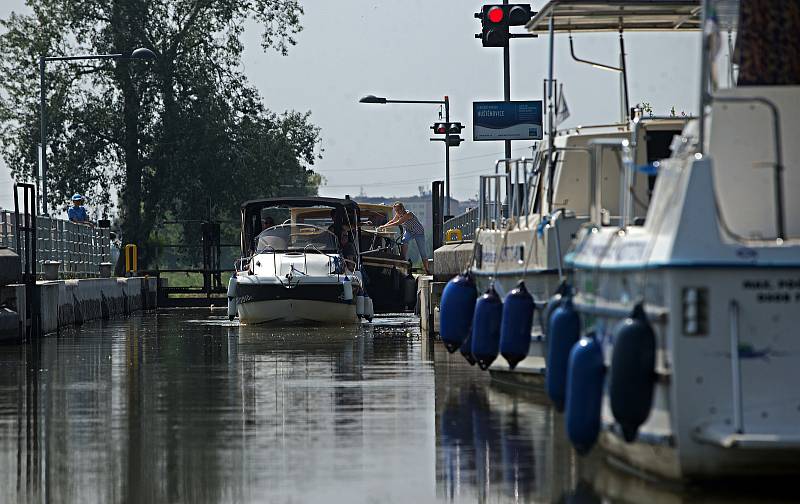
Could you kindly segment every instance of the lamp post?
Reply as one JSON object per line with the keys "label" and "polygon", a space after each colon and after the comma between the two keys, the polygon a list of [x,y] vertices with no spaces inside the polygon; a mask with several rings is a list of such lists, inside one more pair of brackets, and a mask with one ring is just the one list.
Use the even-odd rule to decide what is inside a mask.
{"label": "lamp post", "polygon": [[129,54],[111,54],[91,55],[40,57],[39,61],[40,77],[40,137],[41,159],[42,181],[42,206],[41,213],[47,215],[48,211],[47,202],[47,178],[48,166],[46,150],[47,146],[46,90],[45,81],[45,77],[46,63],[52,61],[104,60],[152,60],[156,58],[155,53],[149,49],[145,48],[138,48]]}
{"label": "lamp post", "polygon": [[[386,104],[390,103],[409,104],[433,104],[444,105],[445,113],[445,122],[449,123],[449,97],[445,96],[443,100],[391,100],[384,97],[380,97],[372,95],[366,95],[359,100],[359,103],[376,104]],[[445,135],[446,157],[445,190],[445,213],[450,216],[450,156],[449,152],[450,148],[449,136],[449,132]]]}

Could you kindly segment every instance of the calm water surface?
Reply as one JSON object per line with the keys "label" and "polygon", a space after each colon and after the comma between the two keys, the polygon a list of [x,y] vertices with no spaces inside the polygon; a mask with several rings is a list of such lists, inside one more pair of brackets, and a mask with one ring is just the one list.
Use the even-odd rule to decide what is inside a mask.
{"label": "calm water surface", "polygon": [[241,327],[207,311],[173,311],[89,324],[45,339],[36,345],[0,347],[0,502],[321,502],[330,503],[381,502],[727,502],[732,497],[680,492],[629,477],[597,459],[578,460],[564,443],[563,420],[538,397],[492,385],[486,376],[420,335],[416,318],[405,316],[377,319],[371,327],[340,329]]}

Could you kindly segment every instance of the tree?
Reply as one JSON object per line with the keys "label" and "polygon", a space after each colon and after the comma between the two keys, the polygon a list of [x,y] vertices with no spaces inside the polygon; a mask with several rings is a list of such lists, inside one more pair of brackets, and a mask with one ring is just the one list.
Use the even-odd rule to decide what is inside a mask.
{"label": "tree", "polygon": [[48,187],[53,208],[78,189],[87,192],[94,207],[113,208],[115,193],[119,198],[124,239],[145,246],[157,221],[167,214],[176,218],[199,218],[209,196],[213,196],[218,213],[234,213],[240,200],[281,193],[284,185],[296,185],[295,193],[315,194],[319,179],[312,170],[319,141],[319,130],[310,123],[310,113],[287,112],[281,115],[270,112],[240,70],[243,47],[240,40],[246,20],[255,20],[262,29],[261,48],[286,55],[300,30],[302,9],[297,0],[28,0],[32,15],[13,14],[1,23],[7,32],[0,38],[0,48],[5,56],[0,65],[6,79],[0,83],[0,142],[4,147],[4,156],[16,179],[28,179],[37,166],[38,124],[38,56],[124,52],[147,46],[158,55],[154,62],[126,61],[50,65],[47,79],[48,153],[51,168]]}

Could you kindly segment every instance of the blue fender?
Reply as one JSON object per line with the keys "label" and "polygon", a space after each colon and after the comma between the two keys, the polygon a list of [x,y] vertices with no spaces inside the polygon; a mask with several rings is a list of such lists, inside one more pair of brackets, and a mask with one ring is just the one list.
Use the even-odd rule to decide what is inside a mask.
{"label": "blue fender", "polygon": [[570,290],[566,282],[561,282],[552,296],[548,299],[547,304],[542,317],[542,328],[545,335],[548,335],[548,328],[550,319],[553,313],[561,304],[562,299],[566,293]]}
{"label": "blue fender", "polygon": [[462,273],[450,280],[445,287],[442,294],[440,305],[440,337],[448,352],[453,353],[460,347],[469,335],[477,296],[477,291],[474,283],[468,275]]}
{"label": "blue fender", "polygon": [[573,346],[569,356],[567,382],[565,419],[567,434],[577,453],[582,455],[589,452],[597,440],[601,426],[601,410],[605,370],[602,347],[593,335],[583,337]]}
{"label": "blue fender", "polygon": [[476,361],[472,354],[472,337],[471,332],[464,341],[460,347],[460,353],[471,366],[475,366]]}
{"label": "blue fender", "polygon": [[472,326],[472,355],[482,370],[486,370],[496,358],[499,350],[500,328],[503,308],[502,302],[493,285],[490,285],[486,292],[478,298],[475,308]]}
{"label": "blue fender", "polygon": [[523,280],[506,297],[503,303],[503,309],[500,333],[500,352],[509,364],[512,371],[520,361],[527,357],[531,340],[531,331],[535,304],[533,298],[526,288]]}
{"label": "blue fender", "polygon": [[549,333],[547,338],[548,350],[546,365],[546,377],[545,382],[547,394],[559,412],[563,411],[566,397],[566,383],[569,355],[573,345],[578,341],[580,334],[580,318],[573,305],[571,296],[567,295],[559,307],[554,310],[549,322]]}
{"label": "blue fender", "polygon": [[651,410],[656,376],[655,372],[656,338],[641,304],[636,305],[630,317],[617,324],[613,331],[613,346],[609,385],[609,393],[612,412],[622,431],[624,439],[628,442],[635,440],[639,428],[647,419]]}

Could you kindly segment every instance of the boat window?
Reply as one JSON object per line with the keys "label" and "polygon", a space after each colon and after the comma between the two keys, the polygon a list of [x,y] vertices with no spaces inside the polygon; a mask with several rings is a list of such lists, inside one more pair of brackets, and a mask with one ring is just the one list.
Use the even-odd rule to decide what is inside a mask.
{"label": "boat window", "polygon": [[337,252],[337,241],[334,234],[327,229],[318,226],[303,224],[280,224],[264,230],[256,237],[256,247],[257,253],[270,252],[301,252],[306,250],[333,253]]}

